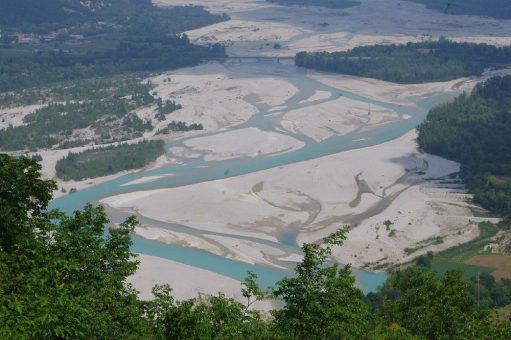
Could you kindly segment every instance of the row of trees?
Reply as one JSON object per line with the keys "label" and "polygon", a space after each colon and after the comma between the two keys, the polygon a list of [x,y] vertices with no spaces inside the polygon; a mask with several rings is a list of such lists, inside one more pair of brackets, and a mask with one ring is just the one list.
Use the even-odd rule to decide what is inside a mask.
{"label": "row of trees", "polygon": [[139,169],[154,161],[164,153],[164,144],[162,140],[152,141],[148,141],[144,140],[135,144],[122,144],[115,146],[111,146],[91,149],[78,153],[69,153],[67,157],[59,160],[56,164],[56,173],[59,178],[66,180],[79,180],[104,176],[126,170]]}
{"label": "row of trees", "polygon": [[409,43],[405,45],[377,45],[358,47],[346,52],[319,52],[313,53],[301,52],[296,55],[295,62],[297,66],[325,71],[372,78],[404,84],[451,80],[472,75],[481,75],[484,70],[492,66],[507,63],[511,60],[511,47],[497,47],[484,44],[462,43],[451,42],[445,39],[436,41],[416,43]]}
{"label": "row of trees", "polygon": [[169,134],[172,132],[184,132],[196,130],[203,130],[204,128],[202,124],[200,123],[192,123],[188,125],[186,122],[180,121],[171,121],[167,126],[163,128],[158,130],[156,134]]}
{"label": "row of trees", "polygon": [[166,115],[170,114],[175,111],[178,110],[182,109],[182,105],[181,104],[177,104],[175,101],[167,100],[165,102],[160,98],[158,98],[157,103],[157,111],[156,118],[160,121],[162,121],[166,119]]}
{"label": "row of trees", "polygon": [[463,95],[457,98],[454,102],[440,106],[432,110],[423,124],[418,127],[418,141],[420,146],[424,151],[439,155],[462,163],[462,176],[474,194],[474,200],[490,210],[508,217],[511,213],[511,76],[493,78],[475,88],[471,95]]}
{"label": "row of trees", "polygon": [[[509,339],[511,335],[511,322],[494,320],[488,310],[479,306],[471,290],[471,284],[458,272],[449,272],[440,278],[424,269],[414,267],[393,274],[378,292],[366,297],[355,287],[350,268],[328,263],[333,246],[341,246],[346,236],[345,228],[324,239],[324,244],[303,244],[304,259],[295,267],[295,276],[280,280],[268,295],[258,287],[255,274],[250,273],[242,286],[242,293],[248,303],[242,304],[223,296],[205,296],[183,301],[174,300],[170,286],[154,287],[155,300],[146,302],[139,300],[133,288],[125,280],[136,271],[138,263],[130,249],[131,243],[130,235],[137,223],[132,217],[115,229],[103,230],[108,222],[103,208],[89,205],[69,216],[46,210],[55,183],[39,179],[40,165],[33,160],[12,158],[6,155],[0,156],[0,338],[77,339],[334,339]],[[276,298],[280,306],[267,317],[249,307],[253,302],[264,297]]]}

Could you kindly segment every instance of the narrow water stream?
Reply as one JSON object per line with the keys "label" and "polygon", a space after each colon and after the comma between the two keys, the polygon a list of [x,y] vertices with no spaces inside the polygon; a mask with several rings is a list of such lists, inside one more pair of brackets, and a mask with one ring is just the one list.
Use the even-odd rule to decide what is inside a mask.
{"label": "narrow water stream", "polygon": [[[50,208],[57,208],[67,213],[83,207],[87,202],[96,203],[102,198],[128,192],[161,188],[170,188],[237,176],[317,158],[349,150],[380,144],[399,137],[417,126],[425,117],[428,111],[434,104],[445,101],[459,94],[457,92],[437,94],[418,100],[415,107],[407,107],[369,99],[354,93],[339,90],[308,78],[304,71],[289,64],[278,64],[278,76],[284,77],[297,88],[298,92],[281,107],[275,108],[264,104],[254,103],[260,111],[244,123],[225,130],[206,133],[199,136],[209,136],[247,127],[254,127],[262,130],[282,133],[276,126],[277,118],[292,110],[318,104],[336,99],[340,95],[359,101],[393,110],[402,116],[406,114],[412,118],[391,122],[371,128],[329,138],[321,142],[317,142],[301,134],[284,133],[307,144],[300,149],[291,152],[254,158],[247,157],[218,161],[205,161],[203,156],[193,160],[177,158],[185,163],[131,174],[88,188],[52,201]],[[210,270],[242,281],[249,269],[259,274],[261,284],[265,286],[272,285],[283,276],[292,274],[290,270],[278,269],[263,265],[253,265],[225,258],[201,250],[170,245],[134,236],[133,251],[169,259],[193,266]],[[371,291],[384,281],[386,275],[354,269],[358,285],[365,291]],[[163,223],[139,217],[143,221],[167,229],[195,234],[216,234],[198,230],[191,227]],[[281,234],[279,247],[297,251],[296,230]],[[125,186],[122,185],[141,178],[156,175],[172,175],[155,181]],[[313,95],[317,91],[326,91],[331,94],[330,98],[304,103],[303,101]],[[113,222],[118,222],[126,217],[126,213],[109,208],[108,213]],[[175,146],[182,146],[183,142],[198,135],[174,140],[166,146],[167,150]],[[246,63],[229,62],[225,66],[234,70],[244,69]],[[254,81],[269,68],[261,61],[261,70],[254,74]],[[257,239],[259,243],[270,242]],[[269,75],[274,76],[270,67]],[[243,237],[228,235],[232,237]]]}

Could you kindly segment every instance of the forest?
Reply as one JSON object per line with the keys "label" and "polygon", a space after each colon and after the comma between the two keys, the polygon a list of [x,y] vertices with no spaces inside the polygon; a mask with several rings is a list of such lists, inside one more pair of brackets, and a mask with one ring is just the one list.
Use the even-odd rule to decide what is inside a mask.
{"label": "forest", "polygon": [[[51,83],[132,72],[160,70],[196,65],[205,58],[223,57],[225,53],[224,47],[220,45],[201,46],[192,44],[182,32],[229,19],[226,15],[214,15],[199,7],[190,6],[174,7],[166,9],[157,8],[150,4],[143,6],[139,4],[135,6],[128,6],[119,11],[93,12],[102,14],[94,14],[89,21],[69,24],[57,34],[49,36],[49,41],[30,46],[26,46],[15,43],[0,46],[0,92],[47,85]],[[83,40],[70,42],[70,36],[83,36]],[[9,16],[9,12],[0,11],[1,15]]]}
{"label": "forest", "polygon": [[99,147],[91,149],[78,153],[70,153],[64,158],[56,162],[56,171],[57,177],[67,181],[72,180],[78,181],[83,179],[100,177],[114,174],[118,172],[127,170],[140,169],[154,161],[164,153],[164,142],[160,140],[152,141],[148,141],[144,140],[135,144],[120,144],[115,146]]}
{"label": "forest", "polygon": [[418,141],[420,146],[424,151],[457,161],[462,164],[462,175],[469,188],[474,194],[474,201],[493,212],[509,218],[511,211],[511,76],[492,78],[482,84],[477,85],[470,95],[461,95],[454,102],[432,109],[427,118],[418,128]]}
{"label": "forest", "polygon": [[283,5],[292,5],[315,6],[319,6],[329,8],[341,9],[356,6],[361,3],[357,1],[347,0],[265,0],[269,2],[276,3]]}
{"label": "forest", "polygon": [[[137,116],[134,111],[141,108],[156,105],[158,101],[150,93],[154,85],[148,83],[142,83],[139,77],[124,76],[105,79],[89,79],[79,82],[73,82],[38,91],[29,91],[32,95],[24,100],[30,104],[40,103],[44,101],[49,104],[23,117],[23,125],[0,130],[0,150],[34,150],[40,148],[50,148],[56,145],[63,148],[85,145],[92,142],[101,144],[114,141],[130,139],[140,137],[144,131],[151,131],[153,127],[150,121],[144,121]],[[15,97],[22,97],[26,91],[20,91],[18,96],[15,92],[10,94]],[[172,110],[171,103],[166,103],[165,110]],[[35,101],[28,102],[30,98]]]}
{"label": "forest", "polygon": [[[166,19],[164,24],[174,28],[168,32],[184,31],[188,30],[187,26],[201,26],[208,25],[211,20],[215,22],[216,18],[203,11],[205,15],[198,16],[196,22],[186,20],[188,10],[184,7],[176,7],[178,12],[154,7],[151,0],[47,0],[43,1],[37,0],[3,0],[0,4],[0,27],[10,30],[19,30],[23,32],[32,32],[47,33],[62,28],[83,29],[88,26],[94,26],[99,22],[120,23],[125,22],[128,18],[142,14]],[[180,12],[184,17],[175,16]],[[197,14],[196,10],[197,6],[191,13]]]}
{"label": "forest", "polygon": [[86,17],[90,18],[92,14],[91,10],[100,8],[99,1],[93,1],[90,9],[82,4],[78,1],[68,0],[48,0],[44,1],[32,0],[3,0],[0,4],[0,25],[6,27],[18,27],[24,25],[33,25],[52,24],[56,25],[57,23],[68,24]]}
{"label": "forest", "polygon": [[[133,216],[115,228],[109,228],[104,207],[88,205],[68,216],[58,211],[46,210],[56,183],[40,179],[41,164],[27,158],[15,158],[0,153],[0,278],[0,338],[71,339],[460,339],[509,339],[511,335],[511,321],[493,308],[509,301],[510,281],[497,281],[487,276],[481,277],[476,286],[474,281],[465,279],[460,271],[450,271],[440,276],[428,269],[428,258],[418,261],[418,265],[394,272],[378,290],[365,296],[356,286],[350,267],[330,262],[333,247],[341,246],[346,238],[347,227],[341,227],[321,243],[302,244],[303,260],[295,265],[294,275],[280,280],[270,289],[257,285],[257,275],[249,272],[240,289],[247,302],[241,303],[222,295],[202,296],[178,302],[172,295],[172,286],[154,286],[155,300],[142,302],[126,279],[136,271],[139,263],[131,249],[132,241],[130,237],[138,223]],[[262,299],[272,299],[280,306],[265,315],[251,307],[253,302]],[[483,288],[495,297],[500,295],[506,299],[486,298],[480,293]]]}
{"label": "forest", "polygon": [[511,2],[507,0],[485,0],[487,1],[475,0],[449,1],[441,0],[406,0],[418,3],[423,4],[430,9],[452,15],[468,15],[488,17],[492,17],[498,19],[511,19]]}
{"label": "forest", "polygon": [[301,52],[296,55],[295,60],[296,65],[301,67],[356,76],[372,78],[403,84],[409,84],[442,81],[447,81],[468,76],[479,76],[486,68],[508,64],[511,59],[511,47],[497,47],[485,44],[463,43],[458,43],[443,39],[436,41],[413,43],[402,45],[375,45],[359,47],[345,52],[317,52],[313,53]]}

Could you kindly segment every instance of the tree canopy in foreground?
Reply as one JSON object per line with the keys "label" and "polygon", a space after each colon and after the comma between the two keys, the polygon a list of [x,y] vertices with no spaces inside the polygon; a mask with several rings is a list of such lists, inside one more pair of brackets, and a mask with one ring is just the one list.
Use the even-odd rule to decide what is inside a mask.
{"label": "tree canopy in foreground", "polygon": [[[294,276],[282,280],[268,293],[257,286],[255,274],[250,273],[241,288],[247,303],[243,304],[221,295],[200,297],[176,302],[168,285],[154,287],[155,300],[142,302],[126,279],[136,271],[138,263],[130,248],[130,236],[137,222],[132,216],[117,227],[107,228],[108,220],[102,207],[87,206],[70,216],[46,209],[55,183],[39,179],[40,165],[32,160],[0,155],[0,338],[45,339],[476,339],[510,339],[511,325],[509,321],[493,321],[488,310],[479,306],[468,282],[457,271],[449,272],[440,278],[424,269],[412,268],[393,274],[380,290],[367,298],[355,286],[350,267],[329,263],[332,247],[341,246],[347,234],[344,228],[326,238],[322,244],[305,244],[303,248],[304,258],[296,267]],[[280,307],[265,315],[251,308],[253,300],[276,299]]]}

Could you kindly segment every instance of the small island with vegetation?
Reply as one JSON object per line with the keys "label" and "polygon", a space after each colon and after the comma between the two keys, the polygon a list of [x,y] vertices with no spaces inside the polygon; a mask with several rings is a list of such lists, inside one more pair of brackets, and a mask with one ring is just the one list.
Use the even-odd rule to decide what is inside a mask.
{"label": "small island with vegetation", "polygon": [[122,144],[115,146],[101,147],[90,149],[80,153],[69,153],[68,156],[60,160],[56,164],[56,173],[59,178],[65,180],[72,180],[79,181],[85,179],[105,176],[117,173],[117,172],[142,168],[154,161],[164,153],[164,142],[160,140],[152,141],[144,141],[134,144]]}

